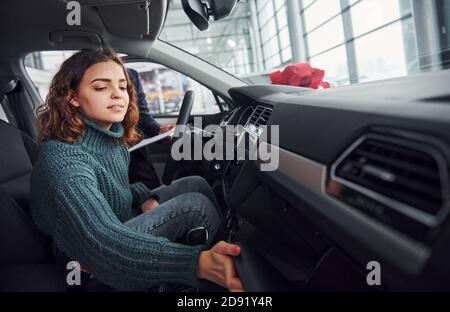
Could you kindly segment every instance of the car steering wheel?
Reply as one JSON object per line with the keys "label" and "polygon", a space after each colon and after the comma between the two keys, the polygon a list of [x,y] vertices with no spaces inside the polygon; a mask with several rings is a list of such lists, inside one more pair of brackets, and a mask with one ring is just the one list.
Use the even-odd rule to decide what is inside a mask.
{"label": "car steering wheel", "polygon": [[[190,90],[185,93],[176,124],[178,126],[187,126],[191,113],[195,97],[195,92],[192,90]],[[170,148],[169,155],[163,174],[162,181],[165,185],[169,185],[174,179],[178,171],[179,163],[172,158],[171,152],[172,148]]]}
{"label": "car steering wheel", "polygon": [[188,90],[185,94],[182,103],[177,120],[176,124],[177,126],[182,125],[187,125],[192,109],[195,97],[195,92],[192,90]]}

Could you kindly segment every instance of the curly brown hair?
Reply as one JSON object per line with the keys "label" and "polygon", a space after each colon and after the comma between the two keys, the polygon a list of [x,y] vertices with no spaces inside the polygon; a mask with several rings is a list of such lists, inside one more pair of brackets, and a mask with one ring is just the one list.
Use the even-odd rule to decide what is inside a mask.
{"label": "curly brown hair", "polygon": [[84,49],[73,55],[64,62],[61,67],[52,80],[48,94],[44,103],[38,110],[38,118],[39,136],[38,141],[41,143],[50,140],[57,139],[70,144],[75,143],[77,139],[84,131],[85,125],[78,113],[78,108],[70,104],[68,99],[71,93],[77,92],[83,77],[87,69],[96,64],[109,61],[113,61],[122,67],[127,80],[127,90],[129,97],[129,105],[128,110],[122,122],[124,129],[124,135],[118,139],[120,143],[131,146],[140,140],[140,134],[136,131],[136,126],[139,120],[139,113],[137,102],[135,89],[121,60],[113,50],[109,49],[100,49],[96,50]]}

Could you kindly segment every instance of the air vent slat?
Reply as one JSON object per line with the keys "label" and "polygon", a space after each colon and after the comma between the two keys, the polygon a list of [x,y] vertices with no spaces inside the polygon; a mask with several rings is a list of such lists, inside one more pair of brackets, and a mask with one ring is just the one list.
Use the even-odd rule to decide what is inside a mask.
{"label": "air vent slat", "polygon": [[[355,177],[347,174],[343,174],[342,177],[346,178],[350,181],[378,193],[380,193],[399,202],[409,204],[411,195],[407,192],[392,190],[394,189],[382,189],[378,187],[380,181],[373,181],[373,179],[360,177]],[[423,194],[418,193],[413,196],[417,199],[413,202],[415,207],[420,207],[422,211],[430,214],[434,214],[437,212],[433,207],[440,205],[440,200],[435,198],[431,198]]]}
{"label": "air vent slat", "polygon": [[[373,175],[362,174],[356,178],[354,175],[352,177],[351,173],[342,173],[351,179],[355,179],[362,180],[366,179],[374,184],[376,188],[382,190],[386,188],[385,192],[393,193],[398,192],[407,194],[409,196],[416,196],[417,193],[430,199],[439,201],[441,198],[441,193],[439,189],[435,189],[425,184],[421,183],[414,182],[413,180],[403,178],[399,176],[395,176],[395,180],[392,182],[382,181],[384,180]],[[378,185],[381,182],[385,183],[384,187],[380,189]],[[391,184],[391,188],[388,190],[389,184]]]}
{"label": "air vent slat", "polygon": [[430,169],[427,167],[414,164],[410,162],[401,161],[394,158],[391,158],[383,155],[375,154],[362,150],[356,150],[355,152],[358,156],[362,156],[367,157],[369,161],[374,162],[377,164],[387,164],[393,167],[398,170],[403,170],[409,173],[422,176],[425,178],[433,180],[439,182],[439,178],[438,171]]}
{"label": "air vent slat", "polygon": [[253,126],[257,129],[262,126],[263,126],[267,125],[270,118],[272,112],[272,108],[260,106],[257,106],[254,111],[253,113],[248,120],[246,127]]}
{"label": "air vent slat", "polygon": [[436,163],[433,157],[424,153],[410,149],[405,149],[399,146],[393,144],[380,142],[375,140],[368,140],[363,146],[364,149],[377,147],[379,149],[378,153],[383,152],[397,153],[400,156],[404,157],[409,158],[413,161],[421,162],[421,166],[435,166]]}

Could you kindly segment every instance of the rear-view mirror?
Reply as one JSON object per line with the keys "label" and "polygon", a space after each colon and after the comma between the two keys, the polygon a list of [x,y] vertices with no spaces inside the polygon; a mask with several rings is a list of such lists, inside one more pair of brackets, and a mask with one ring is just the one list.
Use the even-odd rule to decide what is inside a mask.
{"label": "rear-view mirror", "polygon": [[206,1],[198,0],[181,0],[183,9],[189,18],[192,22],[199,30],[203,31],[209,29],[209,22],[211,16],[216,22],[217,21],[229,16],[236,5],[240,0],[204,0]]}

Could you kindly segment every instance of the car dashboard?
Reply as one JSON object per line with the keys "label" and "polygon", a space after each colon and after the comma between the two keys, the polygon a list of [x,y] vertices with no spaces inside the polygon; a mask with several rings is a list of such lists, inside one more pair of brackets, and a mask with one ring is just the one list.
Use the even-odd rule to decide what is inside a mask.
{"label": "car dashboard", "polygon": [[[262,242],[257,252],[267,259],[288,281],[307,289],[322,265],[335,253],[359,274],[363,285],[368,263],[379,262],[383,270],[383,289],[401,290],[448,289],[446,282],[450,276],[445,264],[449,260],[448,245],[450,239],[448,214],[449,210],[450,100],[445,81],[449,80],[450,70],[437,73],[422,75],[370,84],[316,91],[300,88],[281,86],[253,86],[231,89],[230,94],[237,105],[222,120],[221,127],[242,125],[245,134],[278,154],[279,160],[275,170],[261,171],[262,159],[228,161],[223,174],[224,192],[229,208],[236,212],[254,231],[260,233],[256,240],[273,243],[271,248],[265,248]],[[264,126],[278,126],[279,139],[264,134]],[[289,266],[301,277],[293,278],[288,271],[281,272]],[[330,261],[338,268],[339,260]],[[232,144],[237,141],[231,134]],[[242,240],[251,240],[243,235]]]}

